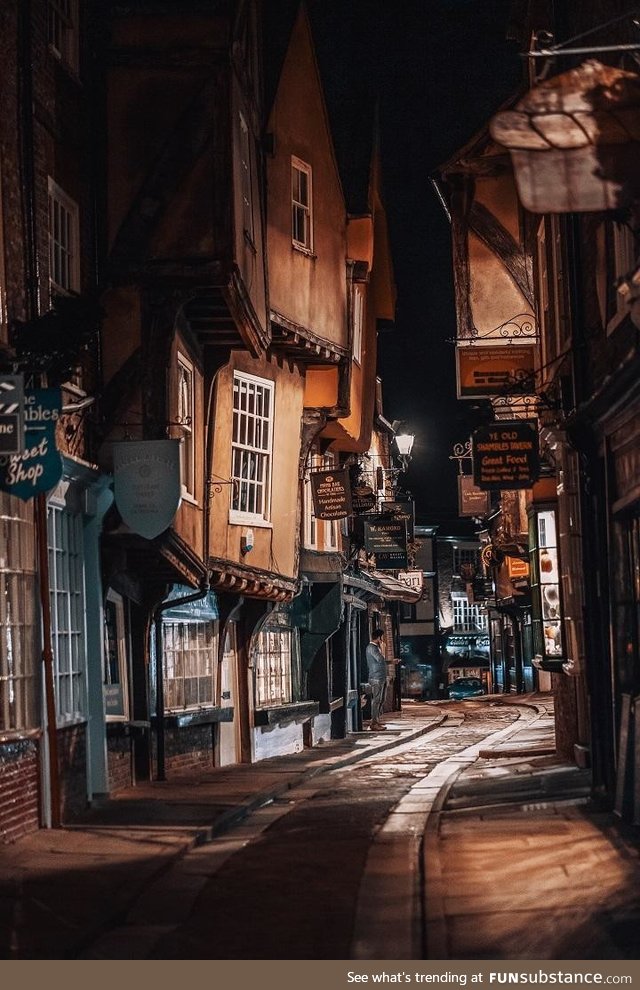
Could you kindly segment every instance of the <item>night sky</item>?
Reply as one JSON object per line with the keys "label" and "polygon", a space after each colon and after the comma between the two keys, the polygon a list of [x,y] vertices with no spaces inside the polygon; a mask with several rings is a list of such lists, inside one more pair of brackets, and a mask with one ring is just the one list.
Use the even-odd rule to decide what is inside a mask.
{"label": "night sky", "polygon": [[322,73],[335,127],[353,128],[359,107],[364,115],[371,101],[379,100],[385,199],[389,221],[398,294],[395,328],[379,336],[379,371],[382,377],[386,418],[405,421],[416,436],[413,458],[403,483],[415,495],[418,520],[424,523],[439,523],[444,530],[454,530],[457,513],[456,463],[448,459],[455,442],[467,440],[473,423],[469,409],[456,399],[453,339],[456,331],[451,264],[450,226],[429,180],[431,175],[478,131],[492,114],[522,84],[522,64],[516,44],[505,40],[512,0],[311,0],[310,6],[321,66],[330,64],[330,71]]}

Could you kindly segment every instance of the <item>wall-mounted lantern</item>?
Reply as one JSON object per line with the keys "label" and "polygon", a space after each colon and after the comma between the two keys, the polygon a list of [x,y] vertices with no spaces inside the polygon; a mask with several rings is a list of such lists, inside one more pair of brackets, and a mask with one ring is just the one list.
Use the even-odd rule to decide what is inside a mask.
{"label": "wall-mounted lantern", "polygon": [[414,435],[404,432],[396,434],[394,438],[395,443],[399,460],[402,466],[402,471],[406,471],[410,459],[415,437]]}
{"label": "wall-mounted lantern", "polygon": [[525,208],[535,213],[557,213],[598,211],[624,208],[640,197],[640,77],[636,74],[606,65],[592,59],[577,67],[543,82],[531,90],[510,110],[501,112],[493,118],[490,127],[492,138],[510,150],[519,196]]}

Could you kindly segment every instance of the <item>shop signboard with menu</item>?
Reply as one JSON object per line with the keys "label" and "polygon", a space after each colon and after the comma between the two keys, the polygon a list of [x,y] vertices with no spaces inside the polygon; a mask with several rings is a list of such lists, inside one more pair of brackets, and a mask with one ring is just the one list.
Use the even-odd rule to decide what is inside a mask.
{"label": "shop signboard with menu", "polygon": [[533,578],[532,583],[536,588],[534,611],[534,633],[536,650],[542,656],[543,660],[562,661],[564,657],[564,649],[562,629],[562,611],[556,516],[554,508],[539,508],[533,516],[532,550]]}

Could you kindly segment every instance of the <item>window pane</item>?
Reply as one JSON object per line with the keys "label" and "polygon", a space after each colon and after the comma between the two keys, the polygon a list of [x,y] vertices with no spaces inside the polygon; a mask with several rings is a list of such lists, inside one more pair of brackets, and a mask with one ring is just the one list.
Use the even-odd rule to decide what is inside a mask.
{"label": "window pane", "polygon": [[264,518],[267,511],[267,487],[269,476],[271,452],[271,427],[269,415],[272,406],[271,393],[273,387],[270,383],[245,380],[237,375],[234,385],[234,425],[232,445],[232,477],[235,483],[232,498],[232,509]]}
{"label": "window pane", "polygon": [[81,517],[51,503],[48,508],[48,540],[49,544],[51,624],[54,668],[54,680],[57,720],[62,723],[83,718],[86,714],[85,685],[86,673],[85,669],[84,582]]}

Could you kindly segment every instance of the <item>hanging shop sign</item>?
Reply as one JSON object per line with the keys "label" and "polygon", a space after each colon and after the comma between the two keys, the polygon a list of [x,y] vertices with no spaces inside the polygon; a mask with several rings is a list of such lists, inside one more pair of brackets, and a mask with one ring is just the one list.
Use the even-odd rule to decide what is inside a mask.
{"label": "hanging shop sign", "polygon": [[21,453],[2,458],[0,469],[0,489],[26,501],[55,487],[62,475],[63,469],[62,457],[56,446],[55,432],[61,409],[61,393],[59,388],[27,390],[24,395],[24,448]]}
{"label": "hanging shop sign", "polygon": [[507,556],[506,559],[509,577],[513,580],[523,578],[528,579],[529,575],[529,565],[528,561],[515,557]]}
{"label": "hanging shop sign", "polygon": [[358,514],[368,512],[376,507],[376,495],[373,489],[369,486],[364,484],[355,486],[351,489],[351,500],[353,513]]}
{"label": "hanging shop sign", "polygon": [[114,491],[116,506],[123,520],[132,531],[147,539],[152,539],[171,526],[181,500],[181,485],[179,448],[180,442],[177,438],[153,441],[126,441],[113,444],[114,460]]}
{"label": "hanging shop sign", "polygon": [[458,490],[459,516],[481,518],[488,514],[490,506],[490,497],[488,491],[478,488],[474,483],[473,475],[458,475]]}
{"label": "hanging shop sign", "polygon": [[407,533],[406,522],[402,519],[396,519],[390,516],[377,515],[373,519],[364,521],[364,541],[366,551],[375,555],[376,567],[380,569],[393,569],[406,568],[408,563],[407,550]]}
{"label": "hanging shop sign", "polygon": [[488,601],[494,597],[494,588],[492,579],[490,578],[480,576],[475,578],[474,578],[472,586],[474,602],[483,603]]}
{"label": "hanging shop sign", "polygon": [[514,108],[497,114],[491,122],[490,131],[495,141],[509,149],[519,196],[525,208],[534,213],[594,212],[625,208],[640,196],[639,169],[640,79],[637,74],[607,65],[591,58],[581,65],[546,80],[527,92]]}
{"label": "hanging shop sign", "polygon": [[539,477],[539,446],[537,420],[515,420],[513,421],[497,421],[475,431],[472,437],[472,447],[474,482],[477,487],[484,490],[513,490],[531,487]]}
{"label": "hanging shop sign", "polygon": [[397,575],[397,579],[408,585],[412,589],[422,592],[423,586],[423,572],[420,570],[413,570],[409,571],[399,571]]}
{"label": "hanging shop sign", "polygon": [[496,601],[512,603],[525,607],[531,604],[531,595],[530,586],[528,578],[520,577],[512,578],[508,562],[510,558],[505,558],[496,571]]}
{"label": "hanging shop sign", "polygon": [[[489,346],[460,346],[456,348],[456,357],[458,398],[463,399],[491,398],[504,395],[520,383],[533,379],[535,367],[535,344],[512,344]],[[531,317],[532,326],[535,318]]]}
{"label": "hanging shop sign", "polygon": [[1,375],[0,380],[0,455],[4,456],[23,453],[24,448],[24,386],[23,375]]}
{"label": "hanging shop sign", "polygon": [[381,502],[381,512],[386,515],[390,515],[396,519],[404,519],[407,526],[407,536],[409,541],[414,541],[415,525],[415,503],[410,500],[405,501],[387,502]]}
{"label": "hanging shop sign", "polygon": [[315,518],[322,520],[333,520],[347,517],[352,514],[351,495],[348,469],[333,471],[315,471],[310,474],[311,487]]}

